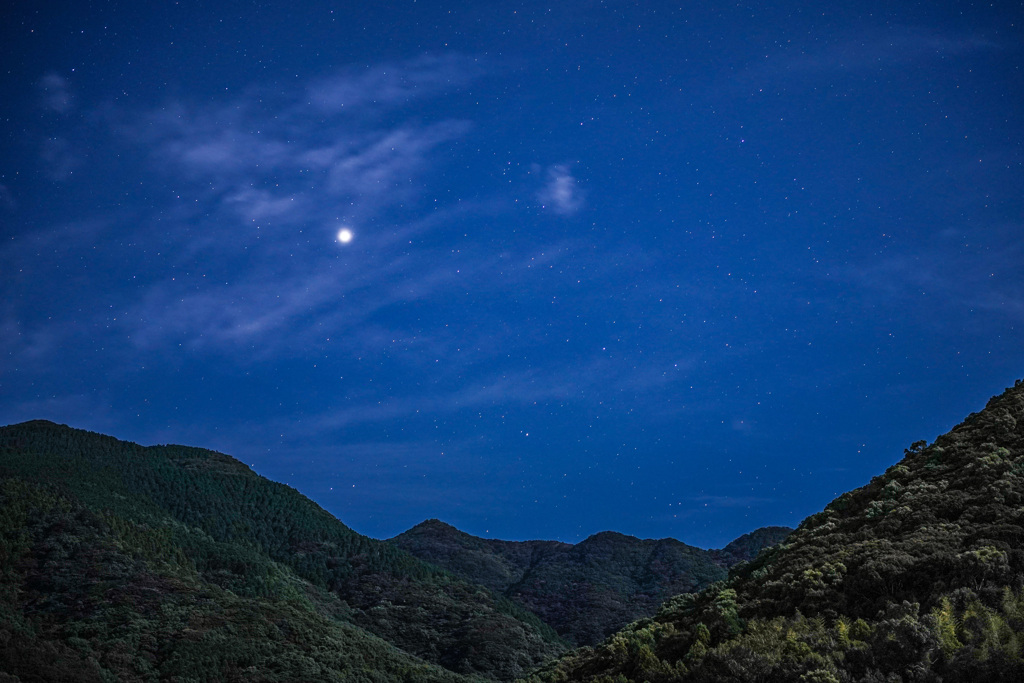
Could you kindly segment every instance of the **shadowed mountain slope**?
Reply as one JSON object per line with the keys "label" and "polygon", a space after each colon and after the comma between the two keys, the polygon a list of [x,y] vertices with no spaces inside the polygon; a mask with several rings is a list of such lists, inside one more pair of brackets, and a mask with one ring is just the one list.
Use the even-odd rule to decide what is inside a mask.
{"label": "shadowed mountain slope", "polygon": [[677,596],[664,604],[656,617],[635,623],[598,646],[575,651],[538,673],[534,681],[865,681],[1024,681],[1024,385],[1020,381],[932,444],[914,443],[901,461],[863,487],[840,496],[819,513],[807,518],[782,545],[739,567],[728,581],[715,584],[698,594]]}
{"label": "shadowed mountain slope", "polygon": [[455,672],[507,679],[526,672],[563,648],[552,630],[511,602],[417,559],[390,544],[359,535],[295,490],[260,477],[232,457],[202,449],[173,446],[147,447],[41,420],[0,428],[0,658],[0,670],[30,680],[55,680],[57,675],[32,678],[35,666],[82,671],[75,679],[151,680],[199,675],[199,679],[242,680],[457,680]]}
{"label": "shadowed mountain slope", "polygon": [[791,529],[773,526],[743,536],[721,550],[706,551],[673,539],[645,540],[613,532],[598,533],[575,545],[552,541],[514,542],[474,537],[438,520],[428,520],[390,540],[397,546],[422,559],[443,567],[455,574],[508,597],[540,616],[563,636],[577,644],[594,644],[633,620],[652,615],[668,596],[697,590],[726,576],[726,568],[739,561],[753,559],[761,549],[784,539]]}
{"label": "shadowed mountain slope", "polygon": [[775,526],[767,526],[743,535],[734,540],[721,549],[708,551],[719,566],[729,569],[741,562],[748,562],[756,558],[763,550],[779,544],[786,540],[793,530],[789,527]]}

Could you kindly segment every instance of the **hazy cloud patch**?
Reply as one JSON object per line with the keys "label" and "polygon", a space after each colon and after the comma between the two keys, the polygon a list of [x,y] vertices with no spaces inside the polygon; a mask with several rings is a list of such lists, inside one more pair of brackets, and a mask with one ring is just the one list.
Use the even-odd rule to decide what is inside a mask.
{"label": "hazy cloud patch", "polygon": [[46,110],[60,114],[67,114],[74,109],[75,104],[68,80],[55,72],[49,72],[41,78],[37,85],[41,104]]}
{"label": "hazy cloud patch", "polygon": [[17,208],[17,203],[11,190],[7,185],[0,183],[0,210],[13,211]]}
{"label": "hazy cloud patch", "polygon": [[477,58],[461,55],[426,55],[409,61],[368,66],[362,69],[345,69],[340,73],[315,80],[306,88],[308,102],[318,110],[335,113],[348,113],[368,106],[381,105],[399,105],[464,86],[481,75],[483,70]]}
{"label": "hazy cloud patch", "polygon": [[581,210],[585,204],[584,197],[577,180],[573,175],[568,165],[558,164],[547,168],[545,175],[545,185],[537,192],[537,200],[541,203],[542,207],[566,216],[574,214]]}
{"label": "hazy cloud patch", "polygon": [[823,45],[794,42],[781,50],[774,48],[770,57],[766,55],[752,62],[722,86],[728,90],[737,87],[762,89],[765,79],[795,82],[806,79],[811,83],[845,74],[862,76],[873,71],[896,69],[964,53],[1004,49],[1000,44],[976,35],[955,35],[913,26],[892,26],[882,30],[875,29],[857,32],[849,32],[834,36]]}
{"label": "hazy cloud patch", "polygon": [[[973,238],[971,246],[956,250],[953,241],[963,241],[959,231],[946,231],[933,243],[922,247],[917,251],[852,264],[836,270],[837,279],[855,284],[875,300],[885,300],[909,313],[921,308],[923,318],[931,308],[922,307],[925,300],[937,298],[945,302],[945,316],[940,320],[929,320],[929,325],[946,327],[950,321],[949,315],[972,316],[979,311],[1003,315],[1012,319],[1024,321],[1024,292],[1012,277],[1024,257],[1024,243],[1019,236],[1024,226],[1012,224],[988,229],[988,239]],[[957,322],[950,329],[961,330]]]}
{"label": "hazy cloud patch", "polygon": [[40,152],[40,159],[47,177],[55,181],[67,181],[73,176],[74,172],[82,166],[82,161],[77,154],[73,146],[67,139],[60,137],[47,137],[42,142]]}

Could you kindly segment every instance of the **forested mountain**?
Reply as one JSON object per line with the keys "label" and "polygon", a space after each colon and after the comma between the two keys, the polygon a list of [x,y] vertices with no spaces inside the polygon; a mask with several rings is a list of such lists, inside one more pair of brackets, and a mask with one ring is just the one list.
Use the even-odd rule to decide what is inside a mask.
{"label": "forested mountain", "polygon": [[654,618],[638,621],[595,648],[583,648],[546,667],[532,681],[820,681],[1024,681],[1024,386],[1020,381],[932,444],[914,443],[901,461],[863,487],[840,496],[819,513],[808,518],[779,547],[733,569],[731,578],[693,594],[680,595],[667,601]]}
{"label": "forested mountain", "polygon": [[727,570],[740,562],[751,561],[767,548],[777,545],[785,540],[793,530],[789,527],[775,526],[768,526],[740,536],[721,549],[709,551],[715,562]]}
{"label": "forested mountain", "polygon": [[[669,540],[645,541],[606,531],[575,545],[552,542],[513,543],[475,538],[436,521],[425,522],[387,543],[363,537],[287,486],[269,482],[226,454],[178,446],[146,447],[41,421],[0,428],[0,681],[237,680],[463,681],[528,676],[531,682],[779,681],[854,682],[1024,680],[1024,384],[1020,382],[933,443],[913,443],[902,460],[867,485],[838,498],[760,556],[757,551],[785,535],[786,529],[759,530],[713,552]],[[593,642],[613,619],[675,592],[652,617],[640,619],[595,647],[583,647],[530,672],[565,646],[540,615],[577,642]],[[720,567],[736,563],[725,580]],[[700,593],[684,592],[712,580]]]}
{"label": "forested mountain", "polygon": [[26,680],[460,680],[454,672],[506,679],[521,675],[564,648],[556,634],[533,615],[504,599],[417,559],[391,544],[360,536],[297,491],[259,476],[231,457],[202,449],[174,446],[145,447],[41,420],[0,428],[0,673]]}
{"label": "forested mountain", "polygon": [[613,532],[600,532],[575,545],[551,541],[514,542],[474,537],[438,520],[428,520],[390,540],[402,549],[514,600],[535,613],[573,644],[594,644],[633,620],[654,614],[666,597],[696,590],[726,577],[726,568],[740,561],[753,559],[762,548],[781,542],[792,530],[784,527],[769,527],[743,536],[721,550],[702,550],[673,539],[643,540]]}

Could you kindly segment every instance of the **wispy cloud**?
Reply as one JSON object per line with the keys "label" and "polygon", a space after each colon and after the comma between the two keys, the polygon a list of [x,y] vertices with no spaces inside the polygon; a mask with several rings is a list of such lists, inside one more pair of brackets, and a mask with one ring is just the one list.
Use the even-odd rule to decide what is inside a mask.
{"label": "wispy cloud", "polygon": [[278,195],[264,188],[242,187],[233,192],[227,193],[224,197],[225,205],[234,207],[241,218],[250,222],[258,222],[272,220],[287,220],[289,216],[305,216],[309,210],[308,201],[306,197],[289,193]]}
{"label": "wispy cloud", "polygon": [[[282,94],[254,88],[216,103],[173,101],[146,112],[107,110],[110,125],[125,148],[140,151],[152,182],[173,184],[173,193],[154,205],[151,217],[142,219],[128,242],[153,245],[154,262],[164,273],[151,273],[121,324],[139,349],[153,349],[169,343],[227,351],[248,345],[273,350],[310,341],[310,336],[337,336],[388,306],[429,295],[461,273],[444,261],[414,258],[406,249],[411,240],[471,205],[440,210],[431,205],[429,219],[411,217],[445,146],[467,135],[469,122],[443,117],[430,121],[375,116],[370,109],[384,103],[399,104],[407,99],[430,97],[470,82],[483,72],[473,57],[453,56],[444,58],[426,57],[359,70],[347,69]],[[64,140],[49,141],[46,156],[53,175],[69,176],[77,167]],[[342,224],[356,236],[347,252],[341,252],[333,239]]]}
{"label": "wispy cloud", "polygon": [[[51,230],[36,235],[34,251],[90,249],[80,280],[92,291],[70,292],[87,303],[62,319],[78,318],[98,341],[135,354],[141,365],[182,354],[244,367],[253,363],[329,356],[333,359],[369,358],[437,378],[437,386],[403,386],[385,399],[374,393],[335,406],[309,422],[320,432],[426,414],[449,414],[501,404],[569,403],[608,391],[618,399],[671,386],[683,372],[676,363],[587,350],[570,372],[551,372],[555,360],[541,352],[558,328],[518,318],[504,305],[497,330],[476,325],[479,315],[494,315],[494,301],[549,302],[553,292],[580,286],[568,269],[598,280],[645,257],[641,249],[608,262],[587,238],[510,242],[498,252],[483,234],[489,217],[509,212],[511,203],[495,199],[434,201],[448,189],[441,183],[448,147],[476,131],[472,123],[437,112],[406,119],[400,109],[408,99],[436,97],[482,76],[480,65],[470,57],[428,58],[339,73],[281,92],[254,87],[212,103],[175,99],[143,112],[110,106],[91,115],[108,123],[114,153],[133,158],[147,204],[136,203],[133,215],[107,217],[116,223],[86,232]],[[544,186],[535,189],[544,208],[564,217],[584,209],[585,196],[569,164],[535,168]],[[99,271],[131,280],[132,290],[114,288],[98,306]],[[62,323],[35,319],[19,327],[24,356],[29,332],[60,330]],[[355,236],[347,245],[334,240],[341,225]],[[448,359],[451,370],[434,361]]]}
{"label": "wispy cloud", "polygon": [[70,179],[77,169],[81,168],[82,162],[70,141],[62,137],[47,137],[41,142],[40,153],[40,158],[47,176],[53,181],[65,181]]}
{"label": "wispy cloud", "polygon": [[893,26],[883,29],[853,30],[835,36],[822,45],[793,42],[780,51],[777,47],[769,48],[758,59],[736,74],[728,88],[739,86],[746,88],[779,79],[791,81],[795,79],[814,82],[842,74],[861,74],[882,69],[895,69],[970,52],[998,50],[1003,46],[988,39],[972,35],[960,35],[911,26]]}
{"label": "wispy cloud", "polygon": [[353,150],[351,144],[325,149],[312,150],[304,157],[311,167],[327,170],[327,189],[337,195],[358,197],[365,202],[377,200],[385,194],[389,201],[398,201],[406,196],[408,185],[415,175],[428,167],[427,156],[437,147],[461,137],[469,129],[469,124],[461,121],[447,121],[423,127],[402,127],[370,140],[363,146]]}
{"label": "wispy cloud", "polygon": [[[51,180],[61,182],[71,179],[74,173],[82,167],[83,161],[80,151],[66,135],[63,133],[46,135],[37,139],[40,163],[45,174]],[[55,72],[48,72],[36,84],[36,91],[38,106],[50,115],[43,119],[52,123],[59,120],[66,120],[68,115],[77,108],[68,80],[63,76]]]}
{"label": "wispy cloud", "polygon": [[450,415],[458,411],[473,410],[501,405],[528,405],[549,400],[566,400],[580,393],[583,374],[553,378],[540,371],[527,370],[479,378],[463,387],[449,391],[432,390],[428,393],[408,395],[374,403],[363,403],[354,407],[327,410],[312,420],[311,425],[319,432],[323,430],[339,430],[358,425],[413,418],[418,415],[433,416]]}
{"label": "wispy cloud", "polygon": [[[662,363],[654,361],[643,367],[596,356],[582,358],[578,367],[561,367],[556,374],[544,368],[509,366],[499,371],[487,371],[480,368],[460,367],[459,375],[467,374],[473,378],[448,383],[449,389],[434,385],[425,391],[407,391],[398,396],[330,408],[317,415],[307,417],[305,423],[310,432],[318,434],[370,424],[451,416],[457,413],[484,411],[500,406],[531,407],[548,404],[599,403],[603,397],[606,401],[642,402],[648,406],[646,417],[651,417],[648,399],[683,380],[696,362],[695,358],[683,363]],[[671,406],[665,405],[662,417],[668,417]],[[630,413],[627,406],[622,412]]]}
{"label": "wispy cloud", "polygon": [[17,203],[11,190],[7,185],[0,183],[0,210],[11,211],[15,210],[17,207]]}
{"label": "wispy cloud", "polygon": [[567,216],[575,214],[583,208],[585,204],[584,196],[577,180],[572,174],[568,165],[558,164],[547,168],[545,175],[545,185],[537,192],[537,198],[543,208],[549,208],[556,213]]}
{"label": "wispy cloud", "polygon": [[224,284],[198,275],[151,288],[135,304],[125,320],[131,321],[130,336],[139,348],[152,349],[183,343],[191,349],[235,353],[244,348],[257,355],[273,354],[302,355],[331,341],[342,342],[354,352],[374,350],[382,340],[408,337],[410,331],[392,326],[383,330],[376,318],[391,309],[445,293],[496,264],[498,257],[482,258],[472,262],[453,262],[449,253],[425,247],[409,252],[408,244],[423,237],[438,221],[457,218],[461,210],[436,212],[429,220],[414,221],[388,232],[366,229],[348,246],[334,244],[326,232],[313,230],[323,244],[312,248],[297,265],[291,258],[281,258],[290,246],[278,236],[253,246],[251,267],[235,274],[232,282]]}
{"label": "wispy cloud", "polygon": [[839,70],[855,70],[877,68],[974,51],[997,49],[999,44],[977,36],[959,36],[939,33],[932,30],[906,26],[844,37],[817,51],[810,51],[785,62],[785,68],[791,71],[817,72]]}
{"label": "wispy cloud", "polygon": [[60,114],[66,114],[74,109],[75,103],[68,80],[56,72],[49,72],[41,78],[37,85],[41,104],[46,110]]}
{"label": "wispy cloud", "polygon": [[[324,225],[342,220],[380,219],[380,212],[414,201],[423,188],[423,174],[434,168],[439,151],[471,130],[467,121],[445,118],[433,122],[403,121],[388,123],[363,120],[356,125],[346,116],[325,117],[315,107],[301,105],[306,92],[300,89],[290,98],[276,97],[276,108],[257,104],[264,94],[256,90],[224,103],[205,106],[173,102],[140,117],[142,122],[118,121],[117,125],[126,144],[145,150],[153,172],[186,184],[183,188],[190,200],[203,203],[205,209],[226,212],[207,225],[207,230],[222,232],[265,222],[281,225]],[[335,87],[364,95],[353,102],[367,104],[378,79],[338,76],[331,80]],[[429,79],[429,63],[416,62],[409,70],[412,83],[444,81],[452,76],[461,61],[437,61],[445,74]],[[388,73],[403,83],[403,65],[389,66]]]}
{"label": "wispy cloud", "polygon": [[[886,301],[906,312],[921,311],[922,317],[932,325],[943,326],[951,322],[960,330],[963,317],[982,311],[1024,322],[1024,293],[1019,278],[1019,265],[1024,257],[1024,242],[1020,238],[1022,225],[1008,225],[989,230],[991,244],[966,244],[957,231],[948,231],[918,251],[879,257],[871,261],[852,264],[837,271],[838,278],[855,284],[877,301]],[[942,316],[934,316],[935,309],[940,307],[944,310]]]}
{"label": "wispy cloud", "polygon": [[447,55],[441,56],[428,55],[406,62],[374,65],[359,69],[346,69],[341,73],[315,80],[307,88],[308,102],[319,110],[334,113],[341,113],[372,105],[399,105],[464,86],[483,73],[483,68],[478,58],[459,55]]}

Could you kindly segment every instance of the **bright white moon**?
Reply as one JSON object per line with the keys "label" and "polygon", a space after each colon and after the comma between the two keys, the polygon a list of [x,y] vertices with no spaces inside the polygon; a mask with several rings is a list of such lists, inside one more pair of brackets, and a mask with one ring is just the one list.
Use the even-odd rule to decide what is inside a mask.
{"label": "bright white moon", "polygon": [[354,236],[353,232],[348,228],[341,228],[337,234],[337,240],[341,243],[345,244],[351,242]]}

